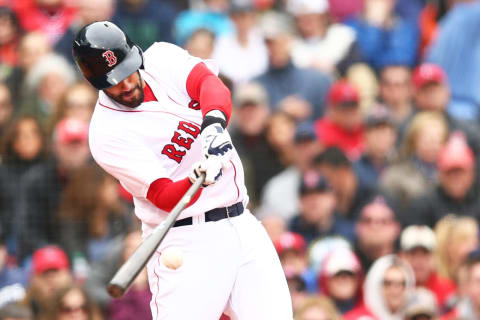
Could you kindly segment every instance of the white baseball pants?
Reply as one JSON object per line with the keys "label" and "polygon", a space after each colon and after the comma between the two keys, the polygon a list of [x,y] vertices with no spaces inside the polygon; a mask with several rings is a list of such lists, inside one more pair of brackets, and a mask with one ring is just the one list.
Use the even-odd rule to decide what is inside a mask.
{"label": "white baseball pants", "polygon": [[[233,320],[293,320],[291,300],[285,277],[275,250],[263,226],[249,211],[245,210],[243,214],[239,216],[214,222],[202,222],[187,226],[172,228],[147,266],[152,297],[150,305],[154,320],[218,320],[224,311]],[[183,249],[183,265],[175,270],[169,269],[161,261],[161,252],[169,247],[177,247]]]}

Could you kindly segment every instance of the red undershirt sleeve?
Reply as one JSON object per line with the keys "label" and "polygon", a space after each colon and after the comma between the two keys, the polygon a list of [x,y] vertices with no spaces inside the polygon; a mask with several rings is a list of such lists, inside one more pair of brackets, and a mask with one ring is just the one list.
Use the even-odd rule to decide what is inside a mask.
{"label": "red undershirt sleeve", "polygon": [[208,69],[209,68],[202,62],[196,65],[191,71],[187,79],[186,85],[187,91],[191,98],[199,102],[203,116],[205,117],[206,113],[213,110],[217,110],[221,111],[225,114],[227,123],[229,122],[232,109],[231,96],[230,91],[218,77]]}
{"label": "red undershirt sleeve", "polygon": [[[151,201],[155,206],[165,211],[170,212],[189,188],[192,185],[189,179],[187,178],[174,182],[167,178],[160,178],[151,183],[148,190],[147,195],[147,199]],[[195,203],[200,196],[202,189],[199,190],[192,198],[187,207]]]}

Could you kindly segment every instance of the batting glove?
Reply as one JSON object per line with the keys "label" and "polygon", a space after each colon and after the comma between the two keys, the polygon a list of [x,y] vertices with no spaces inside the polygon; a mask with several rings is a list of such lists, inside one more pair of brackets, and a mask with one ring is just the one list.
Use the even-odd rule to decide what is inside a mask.
{"label": "batting glove", "polygon": [[221,177],[222,173],[222,164],[221,160],[217,157],[211,157],[211,158],[195,163],[192,167],[192,171],[189,176],[189,179],[192,184],[200,177],[202,173],[205,173],[205,179],[202,185],[204,187],[208,186],[215,183]]}
{"label": "batting glove", "polygon": [[233,150],[233,145],[229,134],[225,129],[227,123],[222,112],[214,110],[208,113],[206,116],[202,125],[201,138],[202,148],[202,152],[205,158],[207,158],[214,156],[222,158],[222,163],[228,162],[231,156],[231,150]]}

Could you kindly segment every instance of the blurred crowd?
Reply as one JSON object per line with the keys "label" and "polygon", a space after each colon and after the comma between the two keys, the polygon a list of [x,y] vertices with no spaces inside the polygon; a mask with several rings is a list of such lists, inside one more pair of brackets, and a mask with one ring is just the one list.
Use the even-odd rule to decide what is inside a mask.
{"label": "blurred crowd", "polygon": [[469,320],[480,319],[480,252],[479,233],[480,211],[480,36],[480,2],[471,0],[5,0],[0,0],[0,319],[91,320],[151,319],[149,303],[151,297],[145,271],[140,274],[125,297],[113,301],[106,293],[105,284],[141,241],[140,224],[133,212],[132,198],[118,182],[93,163],[88,146],[88,125],[98,93],[81,78],[71,56],[72,39],[84,24],[108,19],[119,25],[144,51],[155,41],[173,42],[199,58],[216,60],[222,81],[232,90],[233,114],[229,132],[244,164],[251,211],[262,221],[278,253],[289,284],[296,320]]}

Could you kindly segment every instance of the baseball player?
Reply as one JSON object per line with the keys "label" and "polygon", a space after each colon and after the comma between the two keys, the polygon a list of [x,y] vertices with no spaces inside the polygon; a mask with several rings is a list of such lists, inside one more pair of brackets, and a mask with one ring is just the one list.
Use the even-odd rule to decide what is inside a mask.
{"label": "baseball player", "polygon": [[[166,216],[196,179],[204,172],[206,177],[203,187],[192,199],[147,265],[152,299],[150,303],[153,319],[196,320],[218,319],[224,311],[233,319],[250,320],[259,319],[292,320],[291,300],[283,271],[273,246],[260,222],[246,208],[248,201],[242,165],[226,129],[231,113],[231,94],[216,75],[218,71],[214,64],[189,55],[186,51],[172,44],[161,42],[154,44],[144,52],[128,38],[124,32],[111,22],[94,22],[80,30],[73,43],[73,56],[86,79],[100,92],[90,126],[89,141],[92,154],[97,163],[117,179],[134,196],[135,212],[142,222],[143,235],[147,236]],[[167,267],[161,257],[163,251],[173,247],[183,253],[183,264],[175,269]]]}

